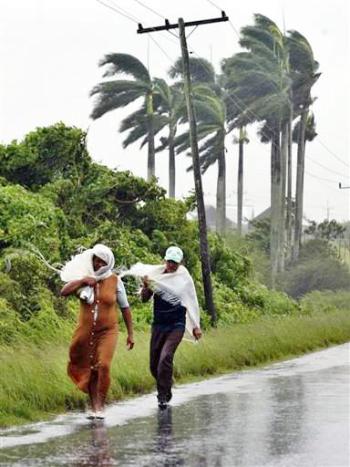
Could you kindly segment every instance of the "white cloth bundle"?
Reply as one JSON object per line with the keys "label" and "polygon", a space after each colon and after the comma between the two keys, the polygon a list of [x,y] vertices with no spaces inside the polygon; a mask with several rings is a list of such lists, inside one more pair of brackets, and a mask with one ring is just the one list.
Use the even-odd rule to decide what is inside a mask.
{"label": "white cloth bundle", "polygon": [[165,265],[150,265],[141,263],[137,263],[128,270],[122,273],[122,276],[131,275],[140,278],[147,276],[154,285],[155,292],[161,295],[163,299],[173,304],[181,303],[186,309],[186,330],[191,340],[194,340],[193,329],[200,326],[200,316],[198,300],[194,285],[193,280],[188,271],[184,266],[180,265],[176,271],[171,273],[164,273]]}
{"label": "white cloth bundle", "polygon": [[[111,276],[115,261],[113,253],[107,246],[100,244],[96,244],[94,247],[74,256],[65,264],[60,272],[61,281],[68,282],[82,279],[85,277],[92,277],[99,281]],[[94,301],[94,288],[89,286],[85,286],[79,289],[79,297],[91,305]],[[93,256],[96,256],[106,262],[106,265],[95,271],[93,267]]]}

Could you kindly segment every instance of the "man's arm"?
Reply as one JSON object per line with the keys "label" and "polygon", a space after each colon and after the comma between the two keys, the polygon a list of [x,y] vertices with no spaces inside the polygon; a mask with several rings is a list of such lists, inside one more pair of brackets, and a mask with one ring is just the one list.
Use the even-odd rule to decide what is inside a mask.
{"label": "man's arm", "polygon": [[142,302],[146,302],[150,300],[150,299],[153,295],[154,292],[153,291],[150,287],[150,282],[147,276],[146,275],[143,279],[143,286],[141,290],[141,300]]}

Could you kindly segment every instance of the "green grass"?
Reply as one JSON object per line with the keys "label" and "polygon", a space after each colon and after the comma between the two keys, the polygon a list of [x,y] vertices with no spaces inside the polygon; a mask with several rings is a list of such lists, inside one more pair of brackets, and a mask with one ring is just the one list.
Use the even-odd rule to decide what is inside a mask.
{"label": "green grass", "polygon": [[[250,367],[300,354],[335,344],[339,344],[350,340],[350,313],[346,309],[337,311],[312,313],[308,316],[262,319],[251,324],[243,324],[211,330],[205,334],[200,344],[196,345],[186,342],[182,343],[176,355],[175,376],[177,383]],[[0,426],[6,426],[44,419],[66,410],[83,408],[87,397],[77,390],[66,375],[67,353],[69,342],[45,343],[42,346],[18,343],[15,348],[5,347],[0,348]],[[135,335],[136,345],[131,353],[125,349],[125,335],[121,334],[116,355],[112,369],[112,384],[109,396],[109,402],[153,390],[154,382],[148,370],[148,355],[149,333],[140,332]]]}

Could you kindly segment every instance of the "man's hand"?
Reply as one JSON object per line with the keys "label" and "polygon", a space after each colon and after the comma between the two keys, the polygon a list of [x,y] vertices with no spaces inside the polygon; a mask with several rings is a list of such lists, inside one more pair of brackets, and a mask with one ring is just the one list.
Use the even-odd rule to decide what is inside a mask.
{"label": "man's hand", "polygon": [[143,278],[142,276],[143,287],[145,288],[149,288],[150,284],[150,280],[148,276],[144,276]]}
{"label": "man's hand", "polygon": [[134,346],[134,342],[133,335],[131,334],[129,334],[127,338],[126,344],[128,349],[128,350],[132,350]]}
{"label": "man's hand", "polygon": [[83,283],[89,286],[94,287],[96,285],[97,281],[95,278],[91,277],[87,276],[89,277],[84,277],[82,280]]}
{"label": "man's hand", "polygon": [[193,335],[197,341],[198,340],[202,337],[202,332],[200,328],[199,327],[195,327],[193,330]]}

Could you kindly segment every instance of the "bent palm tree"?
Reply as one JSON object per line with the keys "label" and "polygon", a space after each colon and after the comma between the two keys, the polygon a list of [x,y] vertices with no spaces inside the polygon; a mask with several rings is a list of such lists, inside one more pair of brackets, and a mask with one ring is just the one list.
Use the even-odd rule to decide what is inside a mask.
{"label": "bent palm tree", "polygon": [[[175,198],[176,175],[175,160],[175,138],[177,130],[177,125],[179,120],[186,112],[186,105],[183,93],[181,93],[177,86],[169,86],[164,79],[155,79],[155,83],[158,91],[157,98],[157,111],[164,124],[168,126],[168,137],[161,138],[161,145],[156,150],[156,152],[160,151],[168,147],[169,155],[169,198]],[[157,127],[156,132],[160,131],[160,127]]]}
{"label": "bent palm tree", "polygon": [[[224,233],[226,228],[226,160],[225,151],[226,123],[226,109],[224,101],[217,96],[211,89],[203,85],[197,85],[194,90],[194,105],[196,113],[197,123],[197,139],[202,143],[199,148],[201,172],[205,173],[208,168],[217,162],[218,166],[216,201],[216,230],[220,233]],[[177,152],[180,153],[190,148],[189,136],[188,131],[176,138],[175,143],[178,147]],[[187,169],[192,171],[192,165]]]}
{"label": "bent palm tree", "polygon": [[248,136],[245,128],[241,126],[239,129],[239,136],[234,138],[234,143],[238,143],[239,150],[238,163],[237,191],[237,230],[239,235],[243,234],[242,233],[242,229],[243,207],[243,183],[244,161],[244,144],[248,144],[249,142]]}
{"label": "bent palm tree", "polygon": [[290,81],[288,66],[288,56],[283,35],[275,23],[263,15],[255,15],[254,25],[245,27],[241,30],[240,44],[249,51],[237,54],[223,63],[223,70],[226,76],[228,93],[231,89],[240,104],[241,110],[232,124],[237,126],[257,122],[263,123],[260,133],[263,142],[271,141],[271,252],[272,284],[276,278],[278,270],[283,269],[283,248],[285,195],[284,190],[285,184],[284,180],[285,174],[284,151],[281,151],[280,136],[282,129],[286,132],[287,125],[283,124],[289,120],[291,102],[289,97]]}
{"label": "bent palm tree", "polygon": [[[224,233],[226,228],[226,159],[225,150],[226,122],[226,105],[222,92],[222,88],[216,76],[214,68],[210,62],[200,57],[195,58],[193,56],[190,60],[190,71],[193,82],[193,95],[197,121],[197,137],[202,143],[199,149],[201,170],[203,174],[213,164],[218,163],[218,169],[216,199],[216,230],[221,233]],[[189,133],[187,132],[176,138],[175,143],[178,146],[177,153],[180,153],[190,148],[190,142]],[[170,77],[175,78],[182,77],[183,72],[181,59],[178,59],[169,72]],[[192,165],[187,169],[192,171]]]}
{"label": "bent palm tree", "polygon": [[297,171],[295,206],[294,242],[292,256],[295,261],[298,257],[301,244],[303,207],[304,185],[305,147],[305,135],[308,119],[309,109],[313,101],[311,94],[312,87],[321,75],[317,72],[319,65],[317,61],[315,61],[312,49],[306,38],[297,31],[289,31],[287,40],[289,48],[289,58],[292,70],[293,86],[293,90],[294,112],[300,115],[298,134]]}
{"label": "bent palm tree", "polygon": [[[108,112],[119,108],[124,107],[142,97],[144,102],[137,114],[139,117],[143,117],[143,123],[147,129],[148,154],[147,171],[147,179],[150,180],[155,174],[154,122],[154,110],[153,106],[154,90],[154,86],[147,68],[134,56],[127,54],[114,53],[108,54],[100,61],[99,66],[109,66],[102,77],[113,77],[121,75],[127,75],[134,79],[117,79],[101,82],[93,88],[90,95],[97,96],[91,116],[94,120],[99,118]],[[135,134],[129,134],[129,142],[135,138]]]}
{"label": "bent palm tree", "polygon": [[[154,109],[153,124],[153,133],[154,137],[160,133],[165,127],[168,127],[168,136],[160,138],[161,144],[155,150],[156,153],[162,151],[168,147],[169,153],[169,190],[168,188],[169,197],[175,198],[175,152],[174,141],[177,129],[177,122],[186,110],[185,105],[184,97],[176,87],[168,85],[165,80],[156,78],[153,80],[154,90],[153,105]],[[129,134],[123,142],[123,148],[141,139],[141,149],[148,141],[148,130],[146,117],[145,106],[144,106],[122,120],[120,127],[121,132],[129,131]]]}

